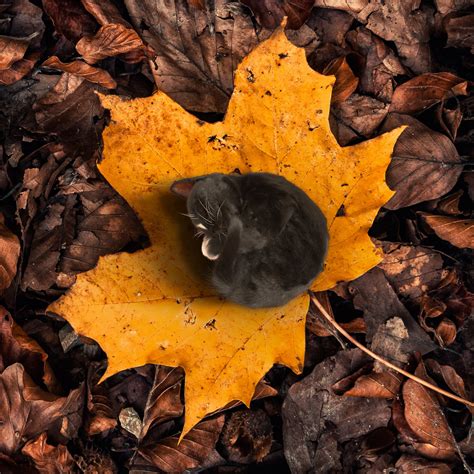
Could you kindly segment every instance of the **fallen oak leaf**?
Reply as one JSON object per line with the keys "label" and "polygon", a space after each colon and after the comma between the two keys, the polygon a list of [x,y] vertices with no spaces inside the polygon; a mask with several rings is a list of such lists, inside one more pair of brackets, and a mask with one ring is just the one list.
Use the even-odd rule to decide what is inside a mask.
{"label": "fallen oak leaf", "polygon": [[224,122],[207,124],[189,114],[161,92],[147,98],[126,101],[110,96],[102,98],[103,104],[111,110],[112,122],[104,134],[104,157],[99,170],[138,213],[149,235],[152,246],[136,253],[113,255],[101,259],[97,268],[79,276],[72,290],[48,309],[68,319],[76,330],[96,339],[108,354],[110,363],[104,378],[128,367],[152,363],[183,367],[186,373],[185,393],[186,413],[182,437],[204,416],[235,400],[249,404],[257,383],[276,361],[299,373],[303,366],[305,319],[308,307],[308,295],[302,295],[283,307],[253,310],[220,300],[212,288],[207,287],[198,269],[206,267],[197,242],[183,237],[192,234],[192,223],[179,213],[184,210],[182,201],[168,191],[175,179],[215,172],[229,173],[238,167],[242,172],[263,171],[278,173],[304,189],[323,211],[327,219],[331,237],[325,270],[314,283],[314,290],[324,290],[345,279],[353,279],[378,263],[382,257],[366,234],[378,210],[393,195],[384,182],[384,175],[393,146],[402,128],[352,147],[340,148],[330,131],[328,122],[332,77],[323,76],[308,68],[303,49],[291,45],[281,28],[243,61],[236,74],[236,88]]}
{"label": "fallen oak leaf", "polygon": [[9,230],[4,223],[4,218],[3,214],[0,214],[0,292],[8,288],[10,285],[17,272],[17,264],[20,252],[20,243],[18,237]]}
{"label": "fallen oak leaf", "polygon": [[67,72],[83,78],[88,81],[108,89],[115,89],[117,85],[116,81],[112,78],[108,72],[102,69],[90,65],[79,60],[75,60],[69,63],[64,63],[56,56],[51,56],[41,65]]}

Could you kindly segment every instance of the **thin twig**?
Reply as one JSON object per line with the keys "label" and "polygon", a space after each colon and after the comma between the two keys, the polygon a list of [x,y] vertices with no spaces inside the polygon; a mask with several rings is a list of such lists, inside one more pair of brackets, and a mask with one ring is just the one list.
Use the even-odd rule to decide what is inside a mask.
{"label": "thin twig", "polygon": [[330,323],[351,342],[360,349],[371,357],[384,365],[414,381],[426,387],[447,397],[469,406],[474,407],[474,403],[467,400],[442,389],[406,371],[387,361],[380,356],[370,350],[356,340],[335,321],[327,312],[312,292],[310,294],[310,298],[326,320]]}

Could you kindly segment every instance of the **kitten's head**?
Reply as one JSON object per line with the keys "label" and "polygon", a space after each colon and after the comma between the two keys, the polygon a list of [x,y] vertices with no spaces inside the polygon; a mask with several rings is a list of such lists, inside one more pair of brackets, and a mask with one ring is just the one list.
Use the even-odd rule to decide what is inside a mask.
{"label": "kitten's head", "polygon": [[188,214],[199,235],[203,235],[202,254],[211,260],[217,259],[221,252],[227,235],[227,231],[231,218],[238,215],[241,203],[241,198],[237,181],[239,176],[229,176],[218,173],[176,181],[170,189],[175,193],[187,198],[187,206]]}

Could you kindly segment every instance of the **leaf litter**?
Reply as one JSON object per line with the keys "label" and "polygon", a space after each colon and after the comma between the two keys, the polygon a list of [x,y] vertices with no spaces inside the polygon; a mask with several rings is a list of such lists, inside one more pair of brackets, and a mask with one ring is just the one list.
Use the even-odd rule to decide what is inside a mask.
{"label": "leaf litter", "polygon": [[[472,463],[471,412],[458,403],[439,397],[412,381],[401,380],[377,363],[346,350],[318,322],[308,326],[305,370],[299,377],[278,364],[268,372],[248,410],[236,401],[206,419],[177,444],[183,425],[183,378],[175,369],[151,365],[125,370],[98,385],[105,366],[105,355],[93,339],[77,335],[58,317],[45,314],[45,308],[73,285],[78,275],[95,267],[100,256],[120,251],[133,252],[148,245],[148,236],[131,208],[97,172],[94,164],[103,151],[102,131],[109,118],[95,95],[95,91],[132,98],[151,96],[156,86],[201,120],[221,120],[234,88],[234,72],[241,60],[270,35],[285,14],[289,17],[288,37],[306,51],[310,65],[320,73],[337,75],[329,124],[340,145],[353,145],[402,124],[409,124],[396,146],[386,181],[396,192],[377,217],[370,231],[384,255],[378,268],[350,283],[339,283],[327,293],[330,312],[371,349],[416,372],[464,398],[472,399],[473,331],[472,261],[469,253],[473,195],[472,164],[473,149],[469,123],[474,115],[472,100],[472,53],[469,2],[344,2],[325,0],[309,4],[300,2],[238,2],[176,1],[166,5],[153,2],[44,1],[41,5],[25,0],[12,0],[1,6],[2,50],[0,77],[2,136],[0,184],[3,205],[1,279],[5,311],[0,328],[3,394],[13,400],[13,411],[1,414],[3,430],[0,469],[85,472],[89,469],[160,469],[168,473],[207,467],[219,472],[251,466],[308,471],[391,469],[407,472],[430,469],[447,473]],[[143,429],[139,439],[121,427],[120,412],[135,413]],[[360,426],[356,430],[347,414],[354,413]],[[426,370],[414,356],[423,352]],[[35,421],[29,424],[25,410],[34,414]],[[328,363],[336,374],[328,380]]]}

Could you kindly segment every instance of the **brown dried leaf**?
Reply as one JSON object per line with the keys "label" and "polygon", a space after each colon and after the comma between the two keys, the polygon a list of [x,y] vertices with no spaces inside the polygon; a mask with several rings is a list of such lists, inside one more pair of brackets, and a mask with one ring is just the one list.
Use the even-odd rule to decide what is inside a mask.
{"label": "brown dried leaf", "polygon": [[29,45],[29,40],[22,38],[16,38],[4,36],[0,36],[0,70],[8,69],[16,62],[23,58],[27,49]]}
{"label": "brown dried leaf", "polygon": [[219,442],[223,445],[226,456],[230,461],[245,464],[260,462],[270,451],[273,439],[272,434],[272,425],[269,417],[262,409],[254,410],[247,409],[240,411],[234,412],[226,422]]}
{"label": "brown dried leaf", "polygon": [[431,215],[426,213],[420,213],[424,221],[431,227],[438,237],[449,242],[453,245],[460,248],[467,248],[474,249],[474,219],[463,219],[455,217],[435,215]]}
{"label": "brown dried leaf", "polygon": [[327,8],[331,8],[343,10],[352,13],[357,14],[366,8],[369,3],[369,0],[315,0],[314,3],[316,7]]}
{"label": "brown dried leaf", "polygon": [[97,25],[94,20],[84,8],[78,0],[42,0],[43,7],[46,13],[51,19],[57,32],[72,42],[76,42],[82,37],[86,35],[93,35],[97,29]]}
{"label": "brown dried leaf", "polygon": [[73,156],[80,154],[88,158],[98,149],[101,129],[101,121],[103,110],[92,85],[80,77],[64,72],[56,85],[45,95],[34,104],[33,109],[35,119],[39,130],[57,135],[60,142],[64,145],[65,151]]}
{"label": "brown dried leaf", "polygon": [[166,472],[182,472],[188,469],[209,467],[214,463],[216,459],[220,459],[215,449],[216,445],[224,423],[224,414],[219,417],[203,421],[194,427],[178,445],[179,436],[173,436],[156,441],[151,438],[140,446],[137,451],[137,455],[131,464],[133,468],[153,467],[158,468]]}
{"label": "brown dried leaf", "polygon": [[162,366],[154,366],[154,378],[152,386],[148,395],[144,411],[140,439],[144,439],[152,427],[166,422],[183,414],[184,408],[180,396],[182,382],[185,374],[181,368],[170,368]]}
{"label": "brown dried leaf", "polygon": [[437,210],[444,214],[456,216],[462,213],[459,207],[460,200],[464,193],[465,192],[461,189],[439,200],[436,206]]}
{"label": "brown dried leaf", "polygon": [[[381,130],[388,131],[402,124],[410,125],[401,135],[395,146],[392,156],[392,161],[387,171],[387,184],[397,192],[384,207],[393,210],[440,197],[450,191],[457,181],[462,171],[461,161],[454,145],[448,137],[432,130],[410,116],[390,113]],[[429,182],[429,187],[425,184]]]}
{"label": "brown dried leaf", "polygon": [[344,146],[355,139],[366,138],[371,137],[387,115],[389,106],[374,98],[357,94],[352,94],[348,99],[343,102],[337,103],[332,107],[331,120],[331,128],[340,144]]}
{"label": "brown dried leaf", "polygon": [[309,16],[314,5],[314,0],[239,0],[250,8],[256,17],[258,22],[264,27],[270,29],[274,29],[280,25],[284,17],[287,17],[287,28],[297,30],[305,23]]}
{"label": "brown dried leaf", "polygon": [[[450,460],[454,458],[456,450],[454,438],[434,393],[430,390],[409,378],[405,383],[402,390],[405,407],[404,413],[406,421],[418,438],[419,443],[414,443],[414,447],[422,453],[427,454],[436,459],[445,460]],[[415,371],[415,375],[425,380],[429,380],[422,362],[420,363]]]}
{"label": "brown dried leaf", "polygon": [[119,54],[127,53],[143,47],[143,42],[134,30],[122,24],[107,24],[102,26],[94,36],[85,36],[76,43],[76,49],[82,56],[85,61],[91,64],[95,63],[107,57],[115,56]]}
{"label": "brown dried leaf", "polygon": [[448,18],[445,24],[445,28],[447,35],[447,46],[461,48],[470,48],[471,53],[474,53],[474,13],[470,13],[465,15]]}
{"label": "brown dried leaf", "polygon": [[106,25],[112,23],[121,24],[131,29],[131,25],[123,18],[115,4],[108,0],[81,0],[81,2],[84,7],[96,20],[101,26]]}
{"label": "brown dried leaf", "polygon": [[22,59],[16,62],[8,69],[0,70],[0,84],[5,85],[10,85],[20,80],[28,74],[30,73],[40,56],[40,54],[36,52],[28,54]]}
{"label": "brown dried leaf", "polygon": [[359,81],[352,71],[352,70],[344,57],[339,57],[330,62],[324,69],[323,74],[330,75],[335,75],[336,79],[332,92],[331,101],[333,104],[345,101],[356,89]]}
{"label": "brown dried leaf", "polygon": [[54,375],[46,360],[48,356],[41,347],[22,330],[19,326],[15,324],[9,313],[2,307],[0,307],[0,373],[9,366],[17,362],[22,364],[33,379],[35,383],[39,384],[43,383],[50,389],[56,389],[57,386]]}
{"label": "brown dried leaf", "polygon": [[438,325],[435,330],[437,339],[440,343],[441,347],[446,347],[453,343],[456,338],[457,332],[457,328],[454,322],[446,318],[443,318]]}
{"label": "brown dried leaf", "polygon": [[393,94],[390,112],[395,112],[403,114],[415,114],[445,99],[451,98],[460,95],[467,95],[468,82],[448,72],[440,72],[436,73],[428,73],[422,74],[404,83],[396,88]]}
{"label": "brown dried leaf", "polygon": [[32,460],[36,469],[38,470],[40,474],[62,474],[65,472],[73,472],[76,467],[74,460],[65,445],[59,445],[55,447],[47,443],[47,433],[43,433],[35,439],[28,442],[22,449],[22,453]]}
{"label": "brown dried leaf", "polygon": [[443,264],[443,259],[439,253],[426,247],[395,244],[388,242],[383,242],[382,246],[385,256],[383,261],[379,266],[384,272],[388,280],[399,296],[419,306],[421,297],[430,290],[434,289],[440,282],[444,275]]}
{"label": "brown dried leaf", "polygon": [[400,301],[393,289],[390,285],[381,269],[375,268],[366,273],[365,275],[355,280],[349,284],[349,290],[353,296],[353,300],[354,306],[364,312],[364,316],[367,326],[367,333],[366,338],[370,343],[375,337],[380,326],[387,321],[393,318],[401,319],[409,336],[402,339],[400,349],[402,353],[407,354],[417,351],[423,354],[429,352],[435,348],[429,337],[416,322],[408,311]]}
{"label": "brown dried leaf", "polygon": [[[41,43],[45,28],[45,26],[42,18],[43,14],[43,10],[28,0],[13,0],[8,9],[8,13],[11,18],[8,18],[9,24],[9,29],[8,34],[17,38],[24,37],[28,37],[30,47],[35,50],[39,50],[41,46]],[[8,1],[10,4],[11,0]]]}
{"label": "brown dried leaf", "polygon": [[435,0],[435,4],[437,9],[442,15],[446,15],[472,6],[472,0]]}
{"label": "brown dried leaf", "polygon": [[3,214],[0,214],[0,294],[9,287],[17,272],[17,264],[20,252],[20,243],[18,237],[9,230],[4,223],[4,219]]}
{"label": "brown dried leaf", "polygon": [[395,372],[388,370],[381,372],[374,372],[368,375],[363,375],[357,379],[353,387],[344,393],[344,396],[393,399],[397,397],[402,381],[402,377]]}
{"label": "brown dried leaf", "polygon": [[67,72],[83,78],[88,81],[109,89],[116,89],[117,84],[107,71],[90,65],[79,60],[72,61],[71,63],[65,63],[59,60],[58,56],[51,56],[42,65]]}
{"label": "brown dried leaf", "polygon": [[407,454],[403,454],[398,460],[395,465],[397,469],[396,473],[405,474],[412,474],[418,472],[426,474],[451,474],[452,471],[448,464],[427,459],[420,456],[415,456]]}
{"label": "brown dried leaf", "polygon": [[6,368],[0,376],[0,419],[4,420],[0,427],[0,450],[4,453],[11,454],[16,452],[27,441],[45,431],[55,434],[61,431],[61,435],[69,437],[76,433],[80,423],[82,404],[82,393],[81,389],[72,390],[67,397],[59,397],[42,390],[33,383],[21,364],[16,363]]}
{"label": "brown dried leaf", "polygon": [[378,37],[365,28],[361,27],[349,32],[346,37],[347,40],[354,50],[365,57],[365,64],[360,76],[359,90],[386,103],[391,101],[394,85],[394,77],[407,73],[394,52]]}

